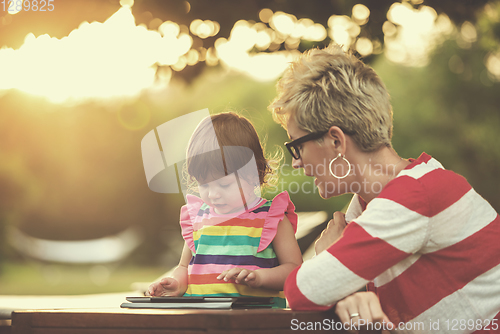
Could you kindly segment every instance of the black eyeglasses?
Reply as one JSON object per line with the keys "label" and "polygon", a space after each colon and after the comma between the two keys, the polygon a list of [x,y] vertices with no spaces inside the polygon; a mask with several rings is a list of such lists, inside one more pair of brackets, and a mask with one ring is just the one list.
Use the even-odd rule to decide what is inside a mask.
{"label": "black eyeglasses", "polygon": [[297,160],[300,159],[300,151],[298,146],[303,143],[312,140],[318,139],[324,136],[328,131],[327,129],[327,131],[311,133],[292,141],[284,144],[287,148],[293,158]]}

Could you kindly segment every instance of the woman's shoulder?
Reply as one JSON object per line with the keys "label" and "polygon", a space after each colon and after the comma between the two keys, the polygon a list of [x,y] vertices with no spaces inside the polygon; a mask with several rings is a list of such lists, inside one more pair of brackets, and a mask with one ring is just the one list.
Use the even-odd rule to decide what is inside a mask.
{"label": "woman's shoulder", "polygon": [[424,152],[416,159],[408,159],[410,163],[407,167],[400,172],[397,176],[408,176],[417,179],[433,171],[440,170],[445,170],[442,164],[437,160]]}
{"label": "woman's shoulder", "polygon": [[410,159],[411,164],[401,171],[394,180],[398,183],[411,185],[414,184],[419,184],[428,190],[439,190],[445,188],[449,191],[455,187],[448,188],[454,184],[459,187],[470,189],[471,187],[465,178],[451,170],[445,169],[441,163],[436,159],[425,153],[422,153],[418,159]]}
{"label": "woman's shoulder", "polygon": [[473,188],[471,186],[464,177],[450,170],[445,169],[439,161],[424,153],[419,158],[410,160],[411,164],[409,165],[384,187],[377,198],[387,200],[398,203],[402,207],[417,211],[432,217],[435,213],[445,209],[454,203]]}

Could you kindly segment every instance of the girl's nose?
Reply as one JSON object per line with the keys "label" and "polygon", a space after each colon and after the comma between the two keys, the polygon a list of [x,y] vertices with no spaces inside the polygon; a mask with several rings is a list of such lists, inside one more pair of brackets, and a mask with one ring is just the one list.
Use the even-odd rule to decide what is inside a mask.
{"label": "girl's nose", "polygon": [[211,199],[219,198],[220,196],[219,192],[218,190],[214,188],[210,188],[209,190],[208,197]]}

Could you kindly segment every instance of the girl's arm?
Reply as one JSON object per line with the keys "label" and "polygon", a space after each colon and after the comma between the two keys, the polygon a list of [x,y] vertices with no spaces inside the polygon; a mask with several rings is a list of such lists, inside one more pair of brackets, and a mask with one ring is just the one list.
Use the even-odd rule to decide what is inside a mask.
{"label": "girl's arm", "polygon": [[147,292],[150,296],[182,296],[186,292],[188,283],[188,266],[192,256],[191,251],[185,242],[184,245],[179,263],[179,265],[175,268],[170,277],[163,278],[158,282],[152,283],[149,288]]}
{"label": "girl's arm", "polygon": [[227,280],[234,279],[236,283],[243,283],[255,288],[263,288],[281,291],[288,274],[302,263],[302,255],[296,239],[292,225],[286,216],[278,225],[276,236],[272,242],[273,247],[279,262],[279,266],[272,268],[268,268],[258,269],[254,271],[241,268],[233,268],[220,274],[217,278]]}

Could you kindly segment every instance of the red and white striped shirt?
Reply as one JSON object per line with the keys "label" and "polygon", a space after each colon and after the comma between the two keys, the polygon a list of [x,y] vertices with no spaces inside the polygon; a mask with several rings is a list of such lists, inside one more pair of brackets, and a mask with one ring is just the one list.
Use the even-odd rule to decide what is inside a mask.
{"label": "red and white striped shirt", "polygon": [[[495,317],[497,326],[484,333],[498,333],[500,304],[500,218],[488,202],[475,192],[464,177],[444,169],[438,161],[424,153],[384,187],[381,193],[363,209],[358,196],[354,196],[346,214],[347,225],[341,238],[329,248],[301,265],[288,276],[284,291],[291,308],[297,310],[324,310],[330,308],[337,302],[368,284],[369,289],[377,293],[384,311],[394,324],[424,322],[423,332],[442,333],[471,333],[481,327],[460,326],[460,322],[477,321],[485,326]],[[431,320],[434,324],[439,321],[439,330],[429,328]]]}

